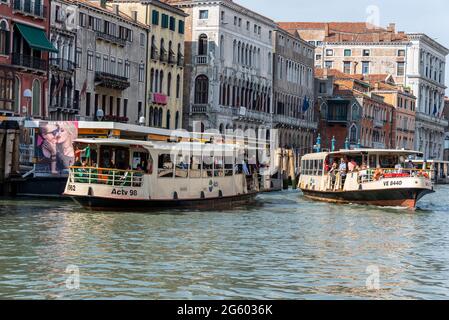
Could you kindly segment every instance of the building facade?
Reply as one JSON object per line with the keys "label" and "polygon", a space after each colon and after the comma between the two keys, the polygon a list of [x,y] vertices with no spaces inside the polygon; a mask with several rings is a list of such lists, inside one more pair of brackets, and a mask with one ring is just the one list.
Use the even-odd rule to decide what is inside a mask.
{"label": "building facade", "polygon": [[6,115],[17,115],[36,118],[42,118],[47,116],[48,74],[48,58],[49,52],[58,52],[48,40],[49,22],[49,0],[34,1],[28,0],[1,0],[0,5],[0,79],[1,83],[0,96],[0,113]]}
{"label": "building facade", "polygon": [[411,88],[413,94],[417,97],[416,108],[415,149],[422,151],[426,159],[443,159],[444,129],[447,123],[441,116],[443,108],[444,92],[446,88],[444,84],[445,79],[445,61],[449,50],[426,35],[400,32],[396,32],[394,24],[390,24],[387,28],[382,28],[365,23],[300,23],[279,23],[285,29],[298,31],[301,37],[317,45],[316,56],[316,64],[324,68],[333,68],[347,74],[389,74],[393,76],[395,83]]}
{"label": "building facade", "polygon": [[147,125],[169,129],[182,128],[183,89],[184,75],[184,39],[186,14],[181,10],[162,1],[153,0],[135,1],[124,0],[122,1],[111,1],[124,12],[130,14],[135,11],[139,22],[151,27],[151,33],[148,38],[147,69],[147,85],[146,89],[147,97],[144,113]]}
{"label": "building facade", "polygon": [[78,19],[77,18],[77,8],[71,1],[57,0],[51,1],[50,14],[50,40],[58,52],[50,53],[49,62],[49,93],[47,101],[49,102],[49,119],[54,120],[75,120],[79,110],[79,105],[74,103],[75,79],[75,71],[76,67],[75,60],[76,35]]}
{"label": "building facade", "polygon": [[273,91],[273,128],[278,129],[280,146],[285,148],[294,149],[298,155],[302,155],[306,153],[312,152],[313,141],[317,127],[317,123],[314,117],[315,94],[314,89],[314,47],[300,38],[296,32],[292,34],[278,27],[274,32],[274,46]]}
{"label": "building facade", "polygon": [[[216,129],[224,133],[226,129],[258,129],[272,126],[272,87],[273,65],[273,33],[276,26],[272,20],[241,6],[229,0],[219,1],[169,1],[174,5],[181,9],[188,14],[186,21],[186,62],[184,88],[184,113],[186,121],[183,127],[196,131],[210,129]],[[195,122],[199,126],[193,128]]]}
{"label": "building facade", "polygon": [[139,124],[139,119],[144,109],[146,98],[145,86],[146,82],[146,63],[148,28],[137,21],[137,11],[129,16],[120,11],[118,6],[109,9],[105,3],[97,4],[87,1],[74,1],[78,8],[79,27],[77,31],[75,52],[76,62],[76,81],[74,95],[74,102],[80,106],[79,119],[91,120],[96,119],[98,110],[103,110],[103,120],[135,124]]}

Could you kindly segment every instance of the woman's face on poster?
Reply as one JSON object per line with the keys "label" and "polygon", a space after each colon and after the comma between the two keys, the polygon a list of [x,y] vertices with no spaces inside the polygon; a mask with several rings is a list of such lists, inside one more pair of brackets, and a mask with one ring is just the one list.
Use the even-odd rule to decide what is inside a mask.
{"label": "woman's face on poster", "polygon": [[43,138],[47,141],[51,143],[56,143],[57,141],[57,136],[59,129],[57,126],[53,125],[46,125],[48,126],[44,127]]}

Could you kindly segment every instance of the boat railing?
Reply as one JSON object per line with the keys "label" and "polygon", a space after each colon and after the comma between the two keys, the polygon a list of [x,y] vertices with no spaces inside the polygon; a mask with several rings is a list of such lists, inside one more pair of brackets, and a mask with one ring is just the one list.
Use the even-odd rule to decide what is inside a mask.
{"label": "boat railing", "polygon": [[70,167],[69,182],[74,183],[96,184],[113,186],[120,187],[143,187],[143,182],[144,172],[140,171],[128,170],[123,170],[107,168],[87,167],[83,167],[73,166]]}

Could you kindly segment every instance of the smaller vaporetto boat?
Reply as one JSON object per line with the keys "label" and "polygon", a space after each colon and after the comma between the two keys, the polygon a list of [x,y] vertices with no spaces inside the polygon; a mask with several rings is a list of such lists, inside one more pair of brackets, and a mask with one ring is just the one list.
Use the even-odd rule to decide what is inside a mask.
{"label": "smaller vaporetto boat", "polygon": [[155,208],[214,207],[230,207],[247,202],[253,199],[259,191],[259,182],[256,171],[252,165],[245,163],[241,147],[231,144],[208,144],[192,142],[179,142],[175,143],[114,139],[77,139],[75,143],[77,150],[81,155],[80,161],[71,167],[64,194],[72,198],[84,207],[101,209],[120,208]]}
{"label": "smaller vaporetto boat", "polygon": [[414,157],[422,157],[421,152],[401,150],[362,149],[342,150],[335,152],[322,152],[305,155],[301,160],[299,187],[305,196],[311,199],[336,203],[348,203],[385,206],[415,208],[418,201],[427,194],[434,192],[429,170],[415,168],[413,163],[410,159]]}

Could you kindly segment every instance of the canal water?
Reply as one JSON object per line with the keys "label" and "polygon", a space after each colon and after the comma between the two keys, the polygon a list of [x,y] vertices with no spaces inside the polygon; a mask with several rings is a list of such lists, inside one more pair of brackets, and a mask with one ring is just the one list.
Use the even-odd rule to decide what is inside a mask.
{"label": "canal water", "polygon": [[118,299],[344,299],[348,298],[389,299],[449,299],[449,186],[440,186],[436,193],[428,196],[420,202],[418,211],[412,214],[406,210],[395,208],[385,209],[352,205],[336,205],[305,200],[297,191],[259,195],[257,206],[236,208],[231,211],[165,211],[152,213],[124,212],[92,213],[69,201],[17,199],[0,201],[0,298],[73,299],[111,298]]}

